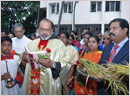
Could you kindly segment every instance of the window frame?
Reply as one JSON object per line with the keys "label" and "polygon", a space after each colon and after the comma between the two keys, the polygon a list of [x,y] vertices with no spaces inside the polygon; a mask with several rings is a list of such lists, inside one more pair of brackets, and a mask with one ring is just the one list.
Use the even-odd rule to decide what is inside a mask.
{"label": "window frame", "polygon": [[[121,8],[121,1],[107,1],[105,3],[105,12],[116,12],[120,12]],[[114,11],[112,9],[111,11],[112,3],[113,2],[114,2]],[[119,2],[119,8],[118,9],[120,10],[116,10],[117,8],[117,2]],[[106,11],[107,7],[106,9],[107,3],[108,2],[109,6],[108,4],[109,9],[107,10]]]}
{"label": "window frame", "polygon": [[[65,12],[65,9],[64,9],[65,7],[63,8],[63,13],[72,13],[73,12],[73,2],[65,2],[66,6],[67,6],[67,9],[66,12]],[[69,4],[72,7],[69,9]],[[65,5],[64,5],[65,6]],[[71,11],[70,11],[71,10]]]}
{"label": "window frame", "polygon": [[[51,3],[49,4],[50,6],[50,13],[53,14],[58,14],[59,12],[59,2],[55,3]],[[54,13],[52,13],[52,6],[54,6]]]}
{"label": "window frame", "polygon": [[[93,13],[94,12],[100,12],[102,11],[102,1],[91,1],[91,5],[90,8],[91,6],[90,11],[91,12]],[[96,10],[94,11],[92,11],[92,3],[96,3]],[[99,6],[98,8],[99,3],[101,3],[101,10],[99,11],[98,10]]]}

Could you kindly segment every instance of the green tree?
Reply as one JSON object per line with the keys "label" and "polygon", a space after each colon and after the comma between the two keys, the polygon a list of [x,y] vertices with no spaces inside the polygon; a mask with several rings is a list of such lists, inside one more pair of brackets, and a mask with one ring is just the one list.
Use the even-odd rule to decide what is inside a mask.
{"label": "green tree", "polygon": [[36,31],[37,21],[38,10],[40,2],[38,1],[1,1],[1,28],[4,29],[8,30],[9,32],[13,32],[13,26],[14,24],[19,22],[20,23],[24,25],[26,32],[25,34],[30,34],[35,32]]}

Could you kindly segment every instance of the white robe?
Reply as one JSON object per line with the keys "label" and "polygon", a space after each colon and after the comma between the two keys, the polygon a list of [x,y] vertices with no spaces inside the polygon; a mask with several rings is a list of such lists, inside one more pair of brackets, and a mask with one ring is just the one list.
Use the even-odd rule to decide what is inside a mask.
{"label": "white robe", "polygon": [[[23,36],[21,39],[17,39],[17,37],[12,38],[12,44],[13,45],[12,48],[13,50],[16,50],[16,53],[22,54],[25,51],[25,45],[27,46],[29,42],[33,40],[31,40],[24,35]],[[21,84],[21,86],[20,86],[20,95],[22,95],[23,94],[23,83]],[[23,81],[24,82],[24,81]]]}
{"label": "white robe", "polygon": [[29,42],[31,41],[33,40],[31,40],[24,35],[23,36],[21,39],[17,39],[17,37],[12,38],[12,46],[13,44],[12,49],[17,51],[15,52],[18,53],[20,54],[24,52],[25,51],[25,47],[23,46],[28,45]]}
{"label": "white robe", "polygon": [[[52,49],[51,50],[51,57],[50,55],[51,60],[55,61],[56,62],[60,62],[61,64],[61,71],[59,75],[59,77],[55,78],[53,78],[51,69],[49,68],[42,67],[40,70],[40,95],[61,95],[61,83],[62,85],[65,79],[63,78],[66,78],[68,70],[69,60],[70,59],[68,54],[67,53],[66,48],[62,41],[61,41],[57,39],[52,39],[50,40],[49,40],[45,49],[44,50],[45,52],[46,48]],[[27,63],[26,66],[25,74],[24,79],[24,95],[27,95],[34,94],[30,92],[30,88],[31,88],[30,86],[31,82],[30,84],[31,78],[30,79],[31,75],[31,67],[29,63]],[[37,40],[34,40],[27,45],[29,46],[27,46],[30,52],[36,52],[40,51],[38,47],[38,45],[40,41],[40,39],[35,39]]]}
{"label": "white robe", "polygon": [[[7,59],[7,63],[9,72],[12,78],[14,79],[17,75],[17,73],[18,63],[17,63],[19,59],[19,56],[15,55],[14,54],[14,59]],[[19,95],[19,88],[18,84],[17,84],[11,88],[7,88],[5,87],[6,83],[5,80],[2,80],[1,83],[1,94],[4,95]],[[1,75],[4,75],[2,74],[7,73],[6,64],[5,60],[2,60],[1,63]]]}

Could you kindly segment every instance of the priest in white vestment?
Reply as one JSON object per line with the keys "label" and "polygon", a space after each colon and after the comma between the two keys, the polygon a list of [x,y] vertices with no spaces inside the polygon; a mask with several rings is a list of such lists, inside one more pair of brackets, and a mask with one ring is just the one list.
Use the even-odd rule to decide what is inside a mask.
{"label": "priest in white vestment", "polygon": [[[27,95],[61,95],[62,93],[62,86],[65,76],[67,76],[66,70],[67,71],[68,71],[66,67],[69,65],[70,58],[67,53],[66,48],[62,41],[55,39],[54,34],[52,34],[53,30],[53,24],[50,20],[46,19],[42,19],[44,20],[41,20],[38,30],[40,37],[39,39],[34,40],[27,45],[29,46],[27,46],[30,52],[44,51],[48,48],[51,50],[50,55],[51,56],[47,59],[39,59],[38,61],[42,66],[41,68],[36,70],[32,70],[32,69],[29,63],[26,64],[26,67],[24,79],[24,94]],[[23,55],[24,59],[26,56],[24,53]]]}

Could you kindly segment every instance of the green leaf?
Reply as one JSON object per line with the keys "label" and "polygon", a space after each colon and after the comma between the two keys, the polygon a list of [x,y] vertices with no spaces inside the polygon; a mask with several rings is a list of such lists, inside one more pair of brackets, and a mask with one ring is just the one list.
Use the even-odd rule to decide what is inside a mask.
{"label": "green leaf", "polygon": [[49,57],[47,56],[45,54],[44,59],[47,59]]}
{"label": "green leaf", "polygon": [[36,55],[40,58],[41,56],[41,54]]}

